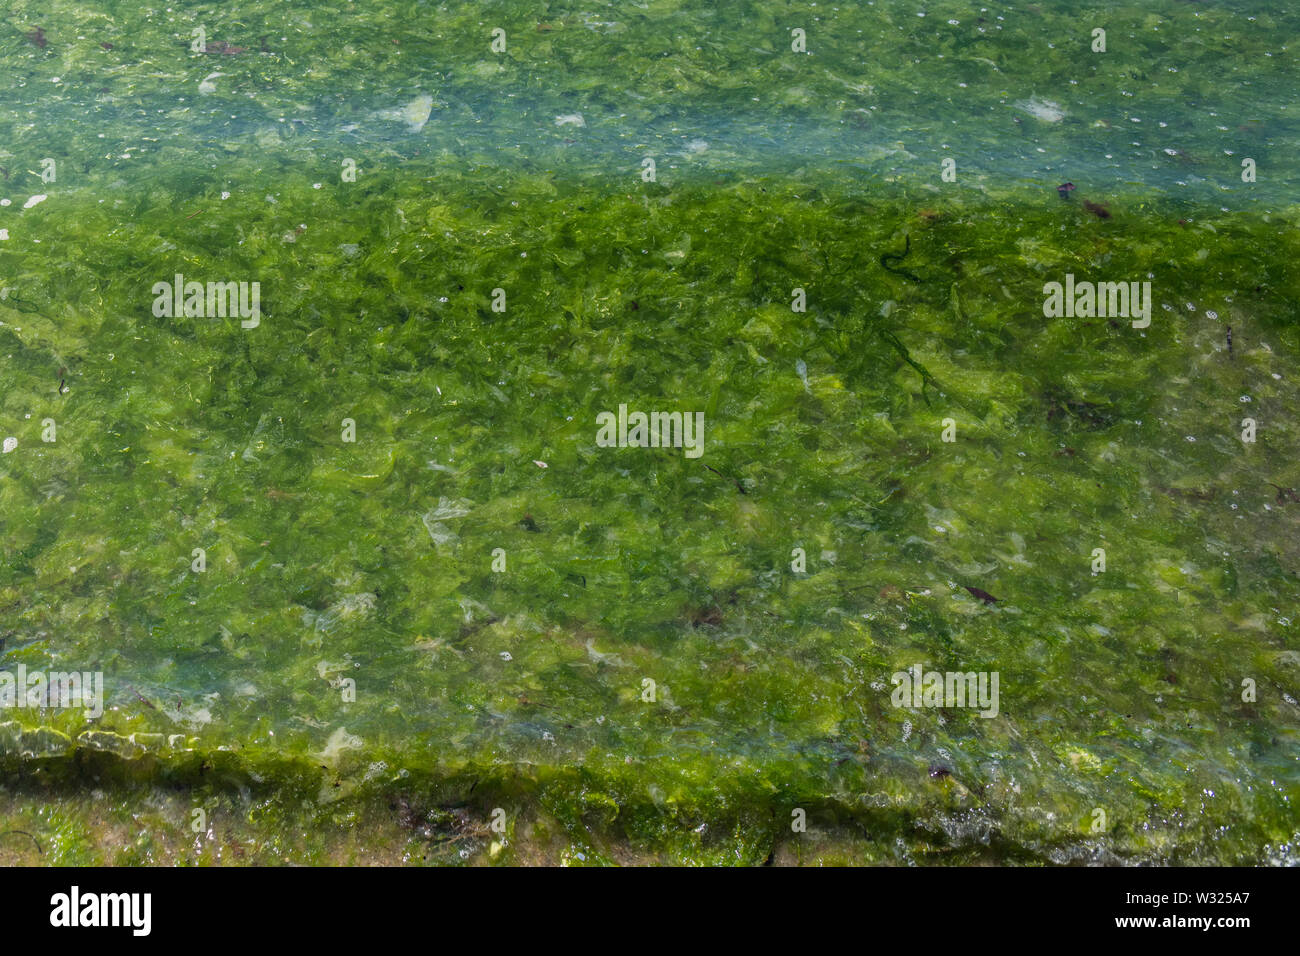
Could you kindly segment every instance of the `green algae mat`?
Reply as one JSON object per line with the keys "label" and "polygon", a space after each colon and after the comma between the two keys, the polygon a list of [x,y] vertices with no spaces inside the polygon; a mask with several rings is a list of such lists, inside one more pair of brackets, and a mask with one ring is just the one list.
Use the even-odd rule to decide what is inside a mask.
{"label": "green algae mat", "polygon": [[1074,4],[690,2],[140,4],[14,0],[0,34],[0,864],[531,863],[1296,864],[1300,831],[1300,425],[1300,122],[1294,54],[1300,11],[1275,3]]}

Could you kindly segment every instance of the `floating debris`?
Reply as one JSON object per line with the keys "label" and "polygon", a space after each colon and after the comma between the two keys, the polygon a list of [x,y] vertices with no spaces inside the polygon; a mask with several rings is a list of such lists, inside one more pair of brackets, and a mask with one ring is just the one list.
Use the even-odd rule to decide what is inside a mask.
{"label": "floating debris", "polygon": [[1016,102],[1013,106],[1041,121],[1051,123],[1060,123],[1066,115],[1062,107],[1053,101],[1041,99],[1035,96],[1030,99]]}
{"label": "floating debris", "polygon": [[434,543],[438,545],[445,545],[458,540],[458,535],[447,527],[443,522],[468,515],[473,506],[472,502],[462,499],[458,500],[441,497],[437,507],[422,515],[422,520]]}
{"label": "floating debris", "polygon": [[977,587],[963,586],[970,594],[987,604],[994,604],[1000,600],[987,592]]}
{"label": "floating debris", "polygon": [[431,95],[421,94],[404,106],[378,111],[375,116],[380,119],[389,121],[406,123],[411,132],[419,132],[423,129],[430,117],[433,105],[433,99]]}
{"label": "floating debris", "polygon": [[344,752],[348,750],[359,749],[365,745],[361,737],[348,733],[343,727],[339,727],[329,738],[323,750],[315,755],[332,767],[337,766]]}

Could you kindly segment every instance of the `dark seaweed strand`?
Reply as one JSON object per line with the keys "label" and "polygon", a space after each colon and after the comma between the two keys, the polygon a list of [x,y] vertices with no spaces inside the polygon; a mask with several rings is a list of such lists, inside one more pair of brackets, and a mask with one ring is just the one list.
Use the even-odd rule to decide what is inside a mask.
{"label": "dark seaweed strand", "polygon": [[13,834],[24,836],[31,840],[40,855],[43,855],[43,851],[37,839],[31,834],[23,830],[13,829],[11,830],[3,831],[0,836],[5,836]]}
{"label": "dark seaweed strand", "polygon": [[[929,407],[928,386],[933,383],[937,388],[937,383],[925,367],[911,357],[910,352],[893,331],[881,329],[880,334],[898,353],[904,361],[920,374],[922,381],[922,398]],[[889,262],[896,260],[900,261],[910,253],[910,235],[905,235],[905,250],[901,253],[886,253],[880,257],[880,265],[891,273],[897,274],[916,282],[922,282],[920,278],[908,271],[891,267]]]}
{"label": "dark seaweed strand", "polygon": [[888,263],[892,261],[902,261],[910,252],[910,235],[905,237],[905,248],[903,254],[887,253],[882,255],[879,260],[882,267],[887,271],[918,283],[922,281],[918,276],[906,270],[893,267]]}
{"label": "dark seaweed strand", "polygon": [[927,386],[932,383],[937,387],[937,383],[925,367],[912,358],[908,350],[894,332],[887,330],[882,330],[880,334],[899,353],[903,360],[922,376],[922,396],[928,407],[930,403],[927,392]]}
{"label": "dark seaweed strand", "polygon": [[705,467],[721,479],[726,479],[736,486],[736,490],[742,494],[749,494],[745,489],[745,485],[742,485],[738,479],[734,479],[725,475],[716,468],[710,464],[705,464]]}

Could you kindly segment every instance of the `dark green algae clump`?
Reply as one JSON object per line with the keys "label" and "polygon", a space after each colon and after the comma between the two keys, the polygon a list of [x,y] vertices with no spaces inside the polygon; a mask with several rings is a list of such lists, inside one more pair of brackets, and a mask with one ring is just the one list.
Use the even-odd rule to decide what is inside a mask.
{"label": "dark green algae clump", "polygon": [[[10,710],[1,726],[7,818],[0,854],[32,862],[254,861],[1290,862],[1295,829],[1297,517],[1295,456],[1295,216],[1210,215],[1118,197],[1104,221],[1044,190],[1012,207],[882,190],[868,196],[835,179],[591,187],[540,174],[453,195],[279,188],[273,213],[262,196],[200,197],[218,212],[181,225],[170,201],[132,211],[128,228],[108,204],[45,203],[40,247],[5,263],[0,342],[11,375],[1,410],[19,446],[3,459],[5,668],[103,670],[110,709],[96,722],[75,711]],[[153,317],[148,298],[160,241],[177,264],[210,262],[263,282],[263,323]],[[1117,267],[1156,278],[1152,325],[1042,317],[1043,283]],[[595,416],[618,405],[706,411],[706,452],[595,448]],[[1000,715],[891,707],[889,675],[923,661],[929,669],[1000,672]],[[904,248],[919,283],[880,270],[877,251]],[[1255,444],[1238,438],[1245,415],[1260,422]],[[194,808],[208,813],[210,832],[190,833]],[[55,418],[57,442],[41,443],[38,424]],[[491,310],[492,289],[508,289],[507,311]],[[793,288],[806,289],[807,312],[790,310]],[[356,420],[356,443],[341,442],[342,419]],[[280,221],[309,224],[288,243]]]}

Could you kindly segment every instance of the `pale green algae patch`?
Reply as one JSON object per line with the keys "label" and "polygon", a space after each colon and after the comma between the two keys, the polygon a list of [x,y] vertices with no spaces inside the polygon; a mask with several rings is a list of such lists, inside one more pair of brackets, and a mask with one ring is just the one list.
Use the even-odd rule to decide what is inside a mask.
{"label": "pale green algae patch", "polygon": [[[682,4],[596,15],[574,8],[515,31],[504,60],[458,39],[488,22],[482,10],[440,10],[415,3],[309,25],[307,10],[282,3],[229,24],[217,12],[116,18],[70,6],[42,49],[15,34],[4,49],[15,115],[1,164],[14,175],[0,248],[0,430],[18,446],[0,458],[0,625],[4,668],[103,670],[111,700],[104,718],[17,709],[0,714],[0,862],[106,863],[433,862],[1059,862],[1294,863],[1297,834],[1296,427],[1298,215],[1276,166],[1266,192],[1240,185],[1238,160],[1289,136],[1285,57],[1266,57],[1290,20],[1266,13],[1248,26],[1221,10],[1118,15],[1110,34],[1143,38],[1101,66],[1040,47],[1076,21],[1051,8],[1002,21],[1005,40],[974,32],[967,10],[928,9],[973,29],[937,45],[900,11],[828,10],[811,59],[778,60],[789,34],[781,6],[741,5],[746,29],[707,32],[706,13]],[[1043,284],[1071,273],[1094,280],[1152,280],[1152,326],[1042,317]],[[1000,716],[891,707],[889,675],[913,665],[1001,674]],[[595,415],[618,407],[706,412],[706,453],[595,448]],[[192,279],[261,281],[263,323],[153,316],[151,287],[179,272]],[[970,115],[959,186],[925,182],[953,131],[916,117]],[[188,56],[189,28],[199,21],[246,53]],[[1244,124],[1226,135],[1180,104],[1200,98]],[[1033,96],[1055,98],[1067,116],[1045,124],[1013,106]],[[90,106],[101,128],[30,122]],[[910,236],[912,282],[879,267]],[[435,98],[425,127],[391,118],[426,93]],[[48,187],[22,172],[47,154],[65,171]],[[1137,147],[1130,114],[1176,131]],[[661,154],[659,183],[636,175],[646,152]],[[358,159],[358,182],[339,183],[339,157]],[[1234,57],[1251,62],[1251,89],[1232,77]],[[1080,199],[1108,203],[1110,220],[1087,214]],[[1052,188],[1067,177],[1081,188],[1067,203]],[[1257,442],[1241,442],[1242,418],[1258,420]],[[506,810],[506,834],[486,828],[496,807]],[[808,312],[791,312],[792,289],[807,291]]]}

